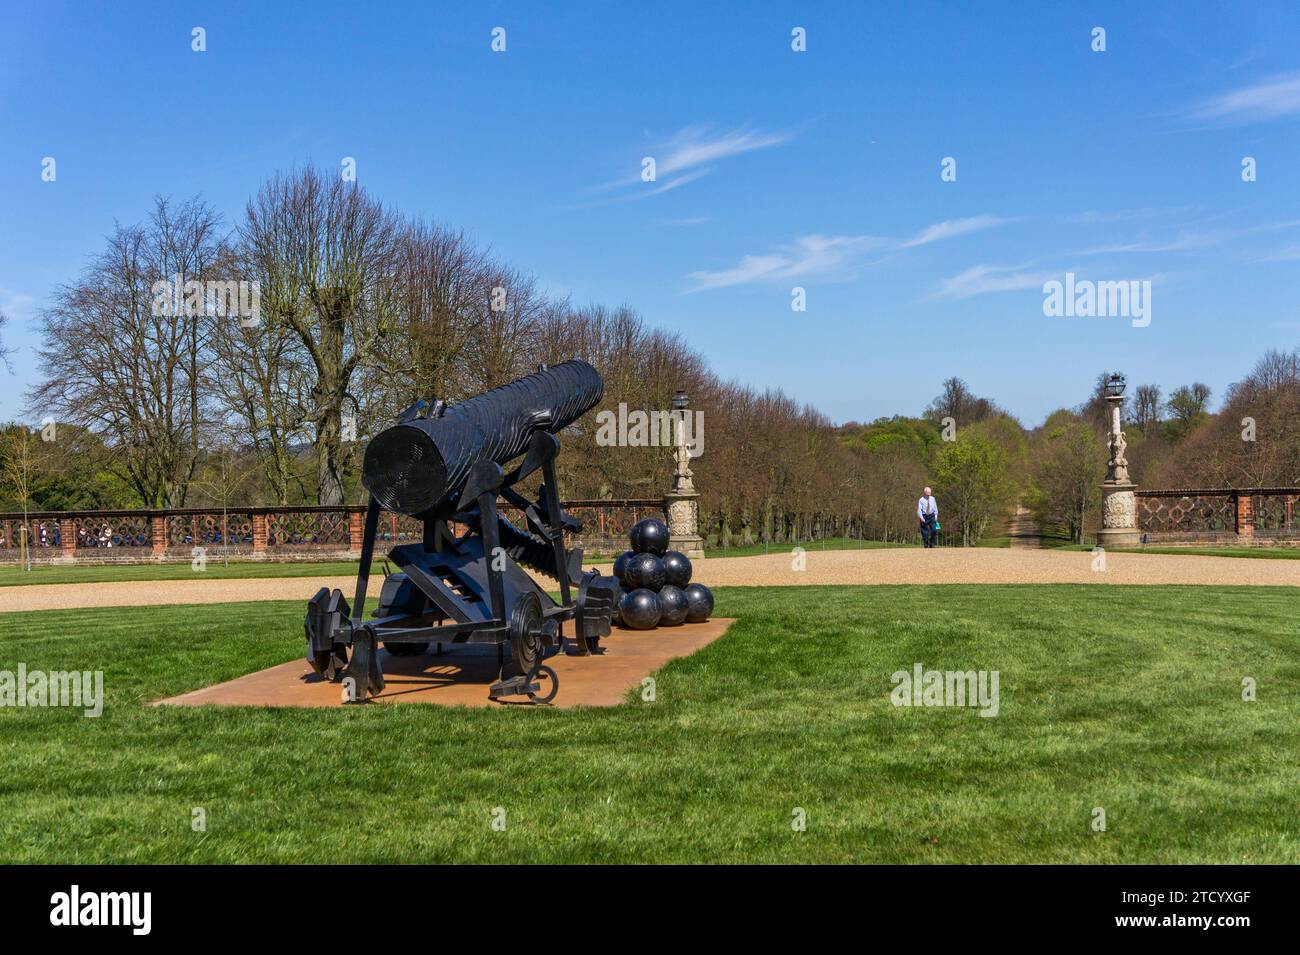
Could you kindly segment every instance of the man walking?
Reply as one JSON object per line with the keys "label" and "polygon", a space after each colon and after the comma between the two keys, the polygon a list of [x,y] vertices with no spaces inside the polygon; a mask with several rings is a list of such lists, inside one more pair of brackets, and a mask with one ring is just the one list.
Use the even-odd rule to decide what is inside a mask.
{"label": "man walking", "polygon": [[917,515],[924,547],[933,548],[936,544],[938,525],[938,506],[930,487],[925,487],[917,506]]}

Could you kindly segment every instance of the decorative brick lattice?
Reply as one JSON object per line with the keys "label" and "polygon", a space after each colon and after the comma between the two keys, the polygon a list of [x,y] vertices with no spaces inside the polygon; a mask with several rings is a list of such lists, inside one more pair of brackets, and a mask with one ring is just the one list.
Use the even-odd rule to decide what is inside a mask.
{"label": "decorative brick lattice", "polygon": [[575,502],[565,505],[565,511],[582,522],[583,527],[580,533],[569,536],[568,546],[582,546],[588,554],[616,555],[629,548],[628,536],[632,526],[642,519],[652,517],[665,521],[664,502],[657,500],[643,501],[587,502]]}
{"label": "decorative brick lattice", "polygon": [[20,519],[4,520],[0,525],[0,559],[17,561],[20,557],[24,525],[27,530],[26,542],[33,558],[59,555],[61,536],[57,520],[41,520],[33,518],[25,523]]}
{"label": "decorative brick lattice", "polygon": [[1300,497],[1293,494],[1258,494],[1252,496],[1252,512],[1255,536],[1271,538],[1275,537],[1284,538],[1300,535],[1300,525],[1297,521],[1297,501]]}
{"label": "decorative brick lattice", "polygon": [[232,511],[227,513],[215,512],[180,515],[172,515],[167,518],[167,544],[169,549],[176,548],[190,554],[195,547],[201,547],[213,552],[244,554],[253,551],[253,522],[251,513]]}
{"label": "decorative brick lattice", "polygon": [[1236,489],[1138,490],[1139,527],[1147,543],[1271,545],[1292,546],[1300,544],[1300,523],[1296,505],[1300,500],[1300,487]]}
{"label": "decorative brick lattice", "polygon": [[103,517],[88,516],[75,518],[72,523],[76,533],[76,549],[101,549],[128,548],[133,550],[148,551],[152,544],[149,517],[141,515],[131,515],[123,516],[107,515]]}
{"label": "decorative brick lattice", "polygon": [[396,513],[386,511],[381,513],[377,530],[376,551],[378,553],[395,546],[423,541],[423,523],[413,518]]}
{"label": "decorative brick lattice", "polygon": [[1235,504],[1232,496],[1224,495],[1149,496],[1138,493],[1139,526],[1142,531],[1160,533],[1198,533],[1235,532]]}
{"label": "decorative brick lattice", "polygon": [[349,547],[349,519],[347,513],[340,511],[324,512],[298,512],[272,513],[267,515],[268,551],[319,549],[333,551],[346,551]]}
{"label": "decorative brick lattice", "polygon": [[[32,560],[41,564],[73,560],[80,563],[191,562],[196,547],[203,547],[209,560],[225,556],[243,559],[296,561],[356,557],[365,509],[355,505],[347,507],[246,507],[228,511],[201,509],[40,512],[28,514]],[[581,546],[590,557],[615,555],[628,548],[628,530],[645,517],[665,518],[662,500],[623,499],[571,501],[561,506],[584,525],[579,533],[568,535],[566,546]],[[421,542],[423,538],[423,522],[403,515],[383,511],[379,517],[376,556],[382,556],[395,545]],[[19,533],[25,515],[8,511],[0,515],[0,561],[17,563]],[[524,527],[524,514],[502,501],[500,512],[517,526]],[[466,532],[466,526],[452,522],[451,532],[458,537]]]}

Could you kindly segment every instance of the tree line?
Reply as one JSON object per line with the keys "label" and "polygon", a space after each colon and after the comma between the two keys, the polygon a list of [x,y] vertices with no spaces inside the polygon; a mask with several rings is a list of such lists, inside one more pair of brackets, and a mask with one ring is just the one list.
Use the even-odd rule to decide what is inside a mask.
{"label": "tree line", "polygon": [[[366,440],[419,398],[460,400],[552,363],[579,356],[597,366],[607,381],[602,408],[667,409],[677,388],[705,415],[705,454],[694,461],[704,532],[715,546],[845,536],[890,541],[916,537],[915,500],[925,483],[935,487],[952,540],[973,545],[995,535],[1013,504],[1024,501],[1050,531],[1079,540],[1095,526],[1106,453],[1100,391],[1031,430],[954,376],[921,414],[837,425],[777,389],[760,390],[719,378],[682,337],[648,326],[630,306],[585,305],[547,294],[528,273],[498,259],[462,231],[393,210],[355,184],[310,166],[265,181],[232,223],[201,199],[157,199],[141,222],[116,226],[83,272],[57,289],[40,316],[39,383],[28,397],[28,413],[44,430],[11,423],[0,432],[0,509],[61,509],[362,503],[359,466]],[[1294,413],[1300,400],[1297,354],[1269,353],[1211,415],[1209,389],[1197,382],[1163,395],[1154,384],[1137,387],[1126,404],[1131,468],[1143,484],[1296,482],[1299,444]],[[591,414],[562,435],[561,477],[566,498],[658,498],[668,486],[673,462],[665,447],[601,447]],[[1245,418],[1253,418],[1256,440],[1240,439]]]}

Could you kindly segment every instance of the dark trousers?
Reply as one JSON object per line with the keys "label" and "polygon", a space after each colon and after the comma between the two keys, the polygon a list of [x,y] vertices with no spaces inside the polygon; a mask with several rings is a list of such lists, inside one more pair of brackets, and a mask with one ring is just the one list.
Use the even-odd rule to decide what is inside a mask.
{"label": "dark trousers", "polygon": [[934,520],[923,520],[919,522],[924,547],[929,548],[935,547],[937,538],[937,532]]}

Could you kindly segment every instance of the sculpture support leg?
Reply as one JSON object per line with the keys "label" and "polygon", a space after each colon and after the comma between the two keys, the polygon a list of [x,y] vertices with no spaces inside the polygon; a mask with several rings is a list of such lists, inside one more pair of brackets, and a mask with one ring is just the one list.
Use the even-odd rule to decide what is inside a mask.
{"label": "sculpture support leg", "polygon": [[344,703],[365,703],[382,692],[386,686],[378,659],[377,642],[374,632],[366,626],[355,631],[353,640],[352,655],[343,678]]}
{"label": "sculpture support leg", "polygon": [[558,493],[558,480],[556,472],[554,454],[546,459],[543,467],[545,504],[549,518],[549,530],[551,534],[561,593],[561,603],[566,606],[570,603],[570,583],[566,569],[567,561],[564,545],[562,514]]}

